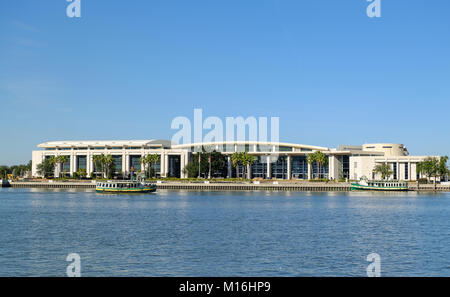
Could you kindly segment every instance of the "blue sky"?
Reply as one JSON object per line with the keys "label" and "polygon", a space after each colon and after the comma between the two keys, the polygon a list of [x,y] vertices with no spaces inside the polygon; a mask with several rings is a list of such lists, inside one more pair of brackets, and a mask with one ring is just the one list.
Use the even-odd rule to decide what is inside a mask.
{"label": "blue sky", "polygon": [[382,17],[374,20],[366,16],[366,0],[219,0],[167,1],[82,0],[82,18],[73,20],[65,15],[66,1],[9,0],[0,2],[0,119],[3,128],[0,149],[0,164],[26,163],[31,157],[31,151],[41,142],[56,140],[129,139],[171,138],[176,131],[170,129],[171,120],[177,116],[193,117],[193,108],[202,108],[205,116],[256,116],[280,116],[280,141],[334,147],[340,144],[360,144],[370,142],[389,142],[404,143],[412,154],[450,154],[449,120],[450,112],[450,0],[382,0]]}

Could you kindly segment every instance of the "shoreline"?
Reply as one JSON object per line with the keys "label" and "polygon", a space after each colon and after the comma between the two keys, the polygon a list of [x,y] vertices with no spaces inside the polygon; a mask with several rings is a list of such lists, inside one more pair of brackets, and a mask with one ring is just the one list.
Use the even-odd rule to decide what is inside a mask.
{"label": "shoreline", "polygon": [[[257,184],[248,182],[235,182],[231,183],[227,182],[222,183],[214,182],[204,183],[195,182],[163,181],[156,184],[157,189],[180,190],[198,190],[203,191],[207,190],[218,191],[297,191],[301,192],[305,191],[328,192],[351,192],[351,187],[350,183],[324,182],[266,182]],[[18,188],[35,188],[84,189],[95,189],[96,184],[91,181],[61,182],[55,182],[11,182],[5,187]],[[432,184],[420,185],[419,191],[435,191],[433,183]],[[450,186],[444,185],[438,185],[436,191],[441,192],[450,192]],[[409,184],[409,191],[417,191],[417,184]]]}

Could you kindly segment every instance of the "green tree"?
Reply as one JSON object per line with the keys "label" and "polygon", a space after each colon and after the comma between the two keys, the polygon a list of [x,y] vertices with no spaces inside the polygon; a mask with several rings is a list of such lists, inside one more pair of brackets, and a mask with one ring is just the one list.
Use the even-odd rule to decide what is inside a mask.
{"label": "green tree", "polygon": [[43,162],[37,165],[37,173],[45,178],[47,178],[51,176],[54,172],[55,167],[55,163],[53,159],[51,158],[45,158]]}
{"label": "green tree", "polygon": [[418,163],[416,169],[419,174],[422,174],[426,176],[429,181],[432,177],[436,177],[438,174],[439,165],[439,161],[437,158],[433,157],[428,157],[422,161]]}
{"label": "green tree", "polygon": [[[315,161],[315,157],[316,157],[314,153],[309,153],[311,154],[307,154],[306,161],[307,159],[307,162],[310,166],[311,169]],[[309,171],[309,168],[308,169]]]}
{"label": "green tree", "polygon": [[112,176],[113,169],[114,165],[114,159],[112,155],[103,155],[103,156],[102,160],[104,165],[104,169],[105,177],[107,178],[111,178]]}
{"label": "green tree", "polygon": [[148,176],[151,178],[153,175],[154,174],[156,178],[156,172],[153,167],[153,164],[156,164],[160,159],[160,155],[156,154],[149,154],[143,158],[143,163],[144,165],[148,165],[148,171],[146,171],[146,176]]}
{"label": "green tree", "polygon": [[437,174],[441,179],[449,174],[449,170],[447,166],[448,158],[449,160],[448,156],[443,156],[441,157],[440,157],[437,169]]}
{"label": "green tree", "polygon": [[[318,179],[320,179],[320,174],[323,167],[328,165],[328,158],[324,153],[320,151],[315,151],[317,152],[313,153],[315,162],[317,163],[318,171]],[[326,176],[322,177],[325,178],[325,177]]]}
{"label": "green tree", "polygon": [[200,155],[200,176],[208,176],[209,170],[209,157],[211,154],[211,171],[212,175],[216,174],[220,174],[223,176],[226,172],[225,163],[226,165],[226,157],[221,152],[214,151],[210,153],[205,152],[199,153],[194,154],[190,162],[186,165],[184,169],[184,173],[190,178],[194,178],[198,177],[199,173],[199,164],[198,160]]}
{"label": "green tree", "polygon": [[94,167],[96,172],[99,172],[99,169],[103,176],[104,172],[104,159],[105,155],[103,154],[99,155],[94,155],[93,158]]}
{"label": "green tree", "polygon": [[[62,164],[61,165],[61,170],[65,176],[66,171],[64,169],[64,164],[67,163],[68,159],[68,157],[64,155],[61,155],[57,157],[58,163]],[[60,174],[61,176],[61,173]]]}
{"label": "green tree", "polygon": [[236,176],[238,179],[239,175],[239,165],[242,165],[242,159],[243,153],[239,152],[236,152],[232,154],[231,159],[233,167],[235,167],[236,171]]}
{"label": "green tree", "polygon": [[[251,179],[250,178],[251,167],[255,161],[255,156],[251,155],[246,152],[242,152],[244,153],[241,153],[241,158],[240,156],[241,163],[244,168],[244,178],[247,177],[247,179]],[[247,170],[247,167],[250,167],[250,170]]]}
{"label": "green tree", "polygon": [[380,163],[382,164],[377,164],[373,170],[373,172],[377,174],[381,174],[382,178],[382,180],[389,179],[389,178],[393,173],[389,164],[385,163]]}
{"label": "green tree", "polygon": [[80,168],[77,173],[77,175],[81,178],[86,178],[87,174],[87,173],[86,169],[82,168]]}

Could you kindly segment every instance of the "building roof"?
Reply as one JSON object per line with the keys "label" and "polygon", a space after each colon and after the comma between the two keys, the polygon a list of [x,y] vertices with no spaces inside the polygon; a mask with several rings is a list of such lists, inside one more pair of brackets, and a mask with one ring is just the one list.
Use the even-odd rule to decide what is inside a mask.
{"label": "building roof", "polygon": [[93,140],[91,141],[55,141],[42,143],[37,146],[39,148],[54,148],[58,147],[62,148],[81,147],[115,147],[132,146],[136,146],[140,147],[143,146],[166,147],[170,147],[172,142],[165,140]]}
{"label": "building roof", "polygon": [[196,143],[186,144],[172,145],[172,148],[188,148],[196,146],[212,146],[219,145],[217,146],[224,145],[256,145],[266,145],[271,146],[288,147],[292,147],[298,149],[306,149],[322,151],[329,151],[329,148],[324,147],[298,144],[289,143],[273,142],[251,141],[224,141],[220,142],[212,142]]}

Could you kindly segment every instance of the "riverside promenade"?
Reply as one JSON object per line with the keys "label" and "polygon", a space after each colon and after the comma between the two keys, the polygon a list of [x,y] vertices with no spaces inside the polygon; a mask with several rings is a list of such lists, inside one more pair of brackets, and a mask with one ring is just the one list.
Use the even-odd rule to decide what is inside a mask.
{"label": "riverside promenade", "polygon": [[[267,181],[259,183],[245,182],[199,182],[165,181],[156,182],[157,189],[180,190],[207,191],[305,191],[328,192],[346,192],[351,190],[350,183],[326,182],[287,182]],[[93,181],[62,181],[38,182],[35,181],[31,182],[10,182],[11,188],[37,188],[60,189],[95,189],[96,185]],[[418,191],[435,191],[434,185],[430,184],[421,184]],[[437,185],[436,190],[450,192],[450,185]],[[413,183],[409,184],[409,191],[417,191],[417,183]]]}

